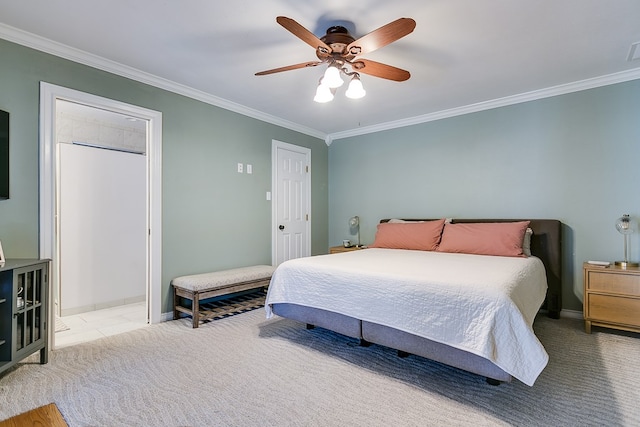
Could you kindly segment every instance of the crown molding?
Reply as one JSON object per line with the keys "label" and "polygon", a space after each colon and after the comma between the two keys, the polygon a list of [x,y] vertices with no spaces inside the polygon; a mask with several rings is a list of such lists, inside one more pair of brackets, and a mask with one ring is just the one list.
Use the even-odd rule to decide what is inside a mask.
{"label": "crown molding", "polygon": [[301,125],[230,101],[154,75],[104,58],[30,33],[4,24],[0,22],[0,38],[59,57],[117,75],[187,97],[259,120],[324,140],[327,136],[324,132]]}
{"label": "crown molding", "polygon": [[633,80],[640,79],[640,67],[630,70],[524,93],[412,117],[329,134],[253,109],[207,93],[104,58],[33,34],[4,24],[0,22],[0,38],[47,53],[168,91],[253,118],[323,140],[329,146],[336,140],[414,125],[496,108],[580,91]]}
{"label": "crown molding", "polygon": [[346,131],[333,133],[326,136],[325,141],[328,145],[339,139],[419,124],[462,115],[526,102],[570,93],[633,80],[640,79],[640,67],[630,70],[552,87],[491,100],[427,114]]}

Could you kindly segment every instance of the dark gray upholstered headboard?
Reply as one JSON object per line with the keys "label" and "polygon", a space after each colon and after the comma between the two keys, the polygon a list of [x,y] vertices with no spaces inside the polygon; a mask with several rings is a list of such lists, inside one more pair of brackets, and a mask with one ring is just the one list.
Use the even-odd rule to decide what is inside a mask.
{"label": "dark gray upholstered headboard", "polygon": [[[546,270],[548,287],[546,300],[543,306],[548,312],[549,317],[556,319],[560,318],[560,313],[562,306],[562,224],[559,220],[541,219],[453,219],[451,223],[477,223],[500,222],[530,221],[530,227],[533,231],[531,242],[531,253],[542,260]],[[409,221],[428,220],[430,219],[405,219]],[[390,219],[384,219],[379,222],[388,222]]]}

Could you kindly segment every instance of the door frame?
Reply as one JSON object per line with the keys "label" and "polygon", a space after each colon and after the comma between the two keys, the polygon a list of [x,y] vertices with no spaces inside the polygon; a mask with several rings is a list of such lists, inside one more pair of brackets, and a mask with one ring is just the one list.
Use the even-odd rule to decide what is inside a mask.
{"label": "door frame", "polygon": [[311,149],[279,141],[274,139],[272,142],[272,194],[271,200],[272,206],[272,265],[277,266],[278,232],[277,233],[278,222],[278,211],[277,213],[279,193],[278,192],[278,150],[283,149],[304,155],[309,171],[305,176],[306,205],[306,209],[309,214],[309,218],[306,222],[305,232],[307,237],[303,256],[310,256],[311,252],[311,223],[312,219],[311,210]]}
{"label": "door frame", "polygon": [[[157,323],[161,321],[162,283],[162,165],[162,113],[133,105],[40,81],[40,130],[39,219],[40,224],[39,243],[39,258],[52,259],[49,285],[51,290],[54,283],[59,286],[57,265],[58,259],[57,249],[56,186],[57,179],[56,160],[56,99],[79,103],[92,107],[132,116],[147,121],[147,222],[148,228],[147,253],[147,283],[146,314],[148,323]],[[49,311],[52,322],[55,309],[55,298],[50,298]],[[49,328],[51,343],[53,338],[53,328]]]}

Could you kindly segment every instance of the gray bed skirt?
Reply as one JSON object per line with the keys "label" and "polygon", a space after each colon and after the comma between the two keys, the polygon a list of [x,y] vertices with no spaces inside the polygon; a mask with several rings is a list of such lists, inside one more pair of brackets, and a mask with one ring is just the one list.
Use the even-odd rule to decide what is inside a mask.
{"label": "gray bed skirt", "polygon": [[400,351],[416,355],[483,376],[495,381],[508,382],[512,380],[512,376],[505,372],[490,361],[480,356],[414,335],[388,327],[329,311],[287,303],[272,304],[273,313],[279,316],[295,320],[311,325],[324,328],[351,337],[392,348]]}

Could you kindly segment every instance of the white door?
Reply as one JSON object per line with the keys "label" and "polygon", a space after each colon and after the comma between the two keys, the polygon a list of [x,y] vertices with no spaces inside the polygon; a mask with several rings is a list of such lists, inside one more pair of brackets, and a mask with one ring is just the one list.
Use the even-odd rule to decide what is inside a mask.
{"label": "white door", "polygon": [[274,244],[273,259],[274,265],[278,265],[287,260],[311,255],[310,254],[310,150],[305,148],[273,140],[273,207]]}
{"label": "white door", "polygon": [[60,314],[63,316],[146,300],[146,244],[147,232],[146,209],[146,155],[65,143],[59,143],[59,188],[58,192],[59,212],[59,260]]}

